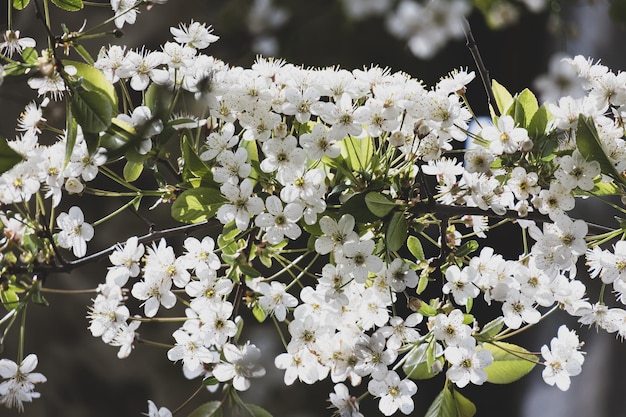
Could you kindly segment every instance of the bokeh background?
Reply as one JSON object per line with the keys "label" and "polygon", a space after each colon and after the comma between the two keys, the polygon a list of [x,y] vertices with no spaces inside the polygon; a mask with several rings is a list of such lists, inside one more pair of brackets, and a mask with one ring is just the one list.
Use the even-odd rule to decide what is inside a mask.
{"label": "bokeh background", "polygon": [[[346,2],[335,0],[285,0],[281,1],[223,0],[170,0],[141,13],[135,25],[123,27],[124,36],[119,39],[111,37],[106,42],[156,49],[170,38],[169,27],[194,20],[211,24],[221,39],[204,51],[233,65],[250,67],[259,51],[273,54],[295,64],[307,66],[339,66],[349,69],[377,64],[395,71],[404,71],[432,85],[450,70],[461,67],[476,68],[463,40],[450,41],[429,60],[417,58],[405,41],[390,34],[381,14],[352,20],[346,13]],[[153,399],[158,405],[176,409],[197,387],[197,381],[185,381],[179,365],[168,362],[165,350],[139,344],[128,359],[117,360],[116,351],[90,335],[86,316],[91,295],[64,296],[51,294],[47,297],[51,307],[35,306],[29,308],[25,351],[39,354],[38,370],[48,377],[48,382],[39,386],[42,398],[27,406],[23,415],[36,417],[84,417],[137,416],[147,411],[146,399]],[[536,79],[548,73],[554,53],[581,54],[598,59],[613,69],[626,68],[626,58],[621,44],[626,34],[620,24],[608,16],[609,1],[599,0],[591,2],[563,0],[559,3],[552,2],[540,13],[520,12],[516,24],[496,31],[489,28],[482,14],[475,10],[469,17],[475,38],[491,76],[513,92],[535,85]],[[563,393],[544,384],[538,368],[521,381],[507,386],[467,387],[462,393],[476,403],[480,416],[590,416],[603,417],[626,415],[621,403],[622,388],[621,375],[625,368],[626,348],[611,335],[580,328],[588,355],[582,375],[574,378],[570,391]],[[281,350],[270,323],[249,328],[246,335],[265,353],[267,375],[241,397],[262,406],[278,417],[311,417],[332,414],[325,409],[332,384],[284,386],[282,372],[275,369],[272,358]],[[10,138],[15,135],[15,121],[23,106],[35,97],[32,91],[22,89],[23,80],[7,78],[0,88],[0,135]],[[97,240],[90,243],[90,252],[104,248],[133,234],[144,234],[148,229],[144,220],[129,213],[95,230]],[[48,277],[47,286],[73,290],[93,288],[104,279],[107,264],[103,262],[67,274]],[[81,16],[54,11],[53,22],[65,22],[71,30],[79,28],[86,16],[88,25],[112,16],[110,8],[90,8]],[[423,415],[443,384],[443,377],[418,383],[415,416]],[[14,27],[44,44],[44,35],[31,7],[14,15]],[[520,343],[537,350],[556,333],[557,320],[525,335]],[[477,114],[487,114],[484,91],[478,78],[469,85],[468,96]],[[142,337],[168,342],[176,325],[141,326]],[[151,211],[141,211],[144,217],[161,228],[174,225],[168,218],[169,207],[162,205]],[[96,198],[78,201],[94,220],[106,214],[109,207]],[[8,336],[1,357],[15,357],[17,334],[15,328]],[[380,416],[375,402],[366,399],[360,407],[365,417]],[[193,400],[179,415],[186,415],[202,402],[216,398],[207,393]],[[511,241],[503,234],[499,244],[505,251]],[[1,409],[0,416],[18,416],[17,411]],[[603,214],[596,211],[592,217],[601,224]],[[95,54],[100,41],[87,45]],[[255,319],[243,317],[249,324]],[[52,30],[60,32],[58,24]]]}

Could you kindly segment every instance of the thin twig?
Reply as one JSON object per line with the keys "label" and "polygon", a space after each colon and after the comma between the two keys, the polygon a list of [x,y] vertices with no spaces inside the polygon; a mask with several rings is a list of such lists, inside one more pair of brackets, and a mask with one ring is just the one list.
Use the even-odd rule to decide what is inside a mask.
{"label": "thin twig", "polygon": [[472,33],[468,19],[463,19],[463,27],[467,41],[466,44],[470,51],[475,62],[485,89],[486,90],[488,103],[491,107],[496,115],[500,115],[494,93],[491,86],[491,82],[488,70],[484,64],[477,45]]}

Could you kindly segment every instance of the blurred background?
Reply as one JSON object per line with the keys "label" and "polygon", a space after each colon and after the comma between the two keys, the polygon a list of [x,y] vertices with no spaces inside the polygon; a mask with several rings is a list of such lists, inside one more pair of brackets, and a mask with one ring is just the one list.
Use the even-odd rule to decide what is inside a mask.
{"label": "blurred background", "polygon": [[[561,92],[576,92],[576,86],[559,68],[558,53],[589,56],[616,70],[626,67],[626,58],[621,43],[625,34],[621,21],[621,0],[573,1],[475,1],[480,10],[463,1],[434,0],[429,2],[381,0],[171,0],[142,11],[135,25],[125,25],[121,39],[111,37],[104,42],[156,49],[171,38],[169,27],[194,20],[212,25],[220,40],[204,51],[232,65],[250,67],[258,54],[278,56],[291,63],[318,67],[338,65],[349,70],[375,64],[408,73],[430,85],[456,67],[476,68],[465,42],[460,24],[463,15],[468,18],[489,74],[514,93],[528,87],[548,101]],[[38,387],[43,397],[26,406],[23,415],[45,417],[82,417],[137,416],[147,411],[147,398],[175,410],[197,387],[197,382],[184,379],[179,365],[168,362],[165,349],[138,345],[128,359],[117,360],[116,350],[90,335],[86,318],[91,295],[49,295],[50,307],[30,306],[25,351],[39,354],[39,369],[49,380]],[[538,368],[521,381],[507,386],[469,387],[461,391],[478,406],[478,415],[537,416],[626,416],[626,411],[619,402],[626,349],[610,335],[579,329],[589,355],[581,376],[573,378],[571,389],[565,393],[544,384]],[[273,359],[281,350],[271,323],[248,328],[246,336],[265,353],[267,376],[242,395],[245,400],[259,404],[278,417],[311,417],[332,414],[325,409],[332,383],[284,387],[282,372],[274,368]],[[7,78],[0,88],[0,136],[15,138],[15,120],[26,104],[35,98],[35,92],[23,90],[24,80]],[[89,251],[105,248],[132,234],[146,234],[148,224],[130,213],[96,230],[97,241],[90,242]],[[91,289],[104,280],[107,262],[75,270],[72,274],[48,277],[47,285],[56,289]],[[107,7],[89,7],[78,15],[54,11],[52,22],[65,22],[71,31],[79,28],[86,17],[88,27],[113,15],[107,1],[97,1]],[[44,46],[45,38],[31,5],[14,16],[14,27]],[[415,416],[422,416],[443,385],[443,377],[418,383]],[[535,350],[554,337],[561,314],[555,323],[526,333],[521,344]],[[487,114],[485,94],[478,78],[469,85],[468,97],[477,114]],[[141,326],[142,337],[169,342],[176,325]],[[143,214],[160,229],[173,224],[164,205]],[[79,201],[94,218],[107,214],[108,208],[97,198]],[[365,399],[360,410],[367,417],[380,415],[376,402]],[[207,394],[194,399],[179,415],[186,415],[202,402],[218,398]],[[7,342],[1,357],[14,358],[16,346]],[[1,416],[17,416],[17,411],[1,409]],[[102,40],[86,45],[95,54]],[[16,328],[6,337],[8,342],[17,340]],[[359,395],[365,388],[360,387],[350,392]],[[0,29],[4,31],[6,19],[1,18]],[[58,24],[52,32],[62,32]],[[253,317],[243,317],[250,324]]]}

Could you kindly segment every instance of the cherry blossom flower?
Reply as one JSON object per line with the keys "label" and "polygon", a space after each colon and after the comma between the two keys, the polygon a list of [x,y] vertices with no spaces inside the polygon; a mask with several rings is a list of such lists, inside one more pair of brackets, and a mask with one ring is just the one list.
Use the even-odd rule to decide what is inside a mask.
{"label": "cherry blossom flower", "polygon": [[218,381],[223,382],[231,381],[234,388],[239,391],[246,391],[251,385],[250,379],[263,377],[267,371],[258,363],[261,356],[261,351],[253,344],[247,343],[239,347],[232,344],[228,344],[224,345],[223,350],[225,361],[214,366],[213,374]]}
{"label": "cherry blossom flower", "polygon": [[456,346],[449,346],[445,349],[444,353],[446,360],[451,364],[445,375],[460,388],[464,387],[470,382],[476,385],[481,385],[487,380],[487,376],[484,370],[484,368],[490,365],[493,361],[493,357],[490,351],[483,349],[477,349],[475,339],[471,337],[467,337]]}
{"label": "cherry blossom flower", "polygon": [[0,404],[4,404],[7,408],[17,408],[20,412],[24,410],[23,402],[30,402],[34,399],[40,397],[40,393],[34,391],[37,384],[46,382],[46,377],[40,373],[33,372],[38,363],[38,357],[34,354],[29,354],[18,364],[8,359],[0,359],[0,377],[5,379],[0,385]]}
{"label": "cherry blossom flower", "polygon": [[62,230],[56,236],[60,246],[64,248],[71,249],[76,257],[80,258],[85,256],[87,248],[87,242],[93,238],[94,234],[94,228],[89,224],[84,222],[84,216],[82,211],[78,206],[74,206],[69,209],[68,213],[60,213],[57,219],[57,226]]}
{"label": "cherry blossom flower", "polygon": [[417,391],[417,385],[412,381],[408,379],[401,380],[396,371],[389,371],[384,380],[380,381],[373,379],[368,383],[368,390],[374,397],[380,397],[379,404],[379,409],[385,416],[389,416],[393,414],[399,409],[403,414],[408,415],[414,410],[414,405],[412,397]]}

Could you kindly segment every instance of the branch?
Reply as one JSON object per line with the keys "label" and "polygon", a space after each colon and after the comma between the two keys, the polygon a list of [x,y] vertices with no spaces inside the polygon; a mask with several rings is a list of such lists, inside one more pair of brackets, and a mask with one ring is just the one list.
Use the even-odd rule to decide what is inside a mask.
{"label": "branch", "polygon": [[[62,264],[45,264],[37,265],[31,269],[24,267],[14,267],[9,270],[10,273],[67,273],[75,269],[79,268],[92,262],[96,262],[107,257],[118,248],[117,244],[108,248],[76,260],[66,262]],[[214,218],[204,222],[192,224],[187,224],[167,229],[152,231],[138,238],[138,243],[149,243],[168,236],[184,233],[188,233],[201,228],[213,228],[222,224]]]}
{"label": "branch", "polygon": [[500,115],[493,90],[491,86],[491,82],[488,69],[485,66],[483,62],[476,42],[473,36],[468,19],[463,19],[463,27],[467,41],[466,44],[470,51],[478,69],[482,82],[487,94],[488,103],[496,115]]}
{"label": "branch", "polygon": [[[536,212],[529,212],[527,216],[521,217],[517,211],[513,210],[507,210],[502,214],[495,213],[492,209],[484,210],[478,207],[474,207],[442,204],[428,201],[430,202],[418,202],[414,204],[410,210],[413,214],[420,215],[430,213],[445,219],[456,216],[474,215],[479,216],[485,216],[490,218],[518,220],[530,220],[542,223],[553,223],[549,216]],[[614,229],[586,221],[589,228],[601,233],[610,232],[614,231]]]}

